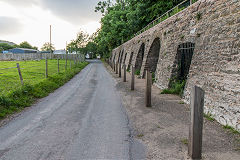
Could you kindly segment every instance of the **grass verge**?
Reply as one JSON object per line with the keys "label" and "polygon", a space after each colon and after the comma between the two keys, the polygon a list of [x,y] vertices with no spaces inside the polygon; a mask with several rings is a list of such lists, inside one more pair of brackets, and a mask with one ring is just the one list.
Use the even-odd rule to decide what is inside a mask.
{"label": "grass verge", "polygon": [[18,88],[9,92],[9,94],[0,96],[0,119],[4,119],[7,116],[14,113],[19,112],[26,107],[28,107],[32,105],[37,99],[45,97],[50,93],[52,92],[63,85],[67,82],[78,73],[86,66],[89,64],[86,61],[75,66],[70,70],[72,71],[68,70],[69,71],[63,73],[55,74],[44,80],[36,84],[33,84],[25,83],[24,86]]}

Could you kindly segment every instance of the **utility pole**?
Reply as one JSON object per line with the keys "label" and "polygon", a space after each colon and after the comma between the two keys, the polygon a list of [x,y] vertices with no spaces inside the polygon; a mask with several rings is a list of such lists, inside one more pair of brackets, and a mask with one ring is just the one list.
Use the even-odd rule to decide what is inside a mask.
{"label": "utility pole", "polygon": [[50,50],[51,60],[52,58],[52,48],[51,45],[52,47],[51,41],[52,37],[51,36],[51,24],[50,27]]}
{"label": "utility pole", "polygon": [[66,43],[66,51],[65,64],[65,71],[67,71],[67,62],[68,58],[67,47],[67,40]]}

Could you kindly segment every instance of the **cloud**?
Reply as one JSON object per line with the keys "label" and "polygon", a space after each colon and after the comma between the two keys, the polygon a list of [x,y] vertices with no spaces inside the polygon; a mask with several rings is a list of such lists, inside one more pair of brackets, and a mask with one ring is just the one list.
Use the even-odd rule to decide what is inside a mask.
{"label": "cloud", "polygon": [[10,4],[16,6],[22,6],[27,7],[38,3],[39,0],[0,0],[2,1]]}
{"label": "cloud", "polygon": [[95,8],[95,7],[100,0],[0,0],[11,5],[21,7],[21,9],[22,9],[33,6],[34,5],[50,11],[51,13],[60,18],[73,24],[79,25],[80,24],[88,23],[94,21],[99,21],[101,17],[101,14],[99,13],[94,12]]}
{"label": "cloud", "polygon": [[42,9],[43,8],[45,8],[51,11],[54,15],[59,17],[60,18],[73,24],[77,24],[77,25],[91,22],[92,21],[99,21],[101,16],[99,13],[94,12],[95,7],[97,4],[99,0],[41,0]]}
{"label": "cloud", "polygon": [[6,17],[0,16],[0,35],[9,35],[18,33],[22,30],[22,26],[23,27],[21,23],[18,19],[11,17]]}

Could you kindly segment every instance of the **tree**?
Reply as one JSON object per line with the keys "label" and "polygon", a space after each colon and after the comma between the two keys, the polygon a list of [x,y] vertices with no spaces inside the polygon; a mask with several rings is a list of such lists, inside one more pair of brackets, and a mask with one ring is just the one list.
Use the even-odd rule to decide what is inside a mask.
{"label": "tree", "polygon": [[67,46],[67,50],[71,52],[72,51],[77,51],[84,52],[84,48],[85,48],[89,41],[89,35],[86,33],[82,31],[81,31],[77,33],[77,35],[76,39],[72,40]]}
{"label": "tree", "polygon": [[0,47],[0,52],[1,54],[4,50],[3,47]]}
{"label": "tree", "polygon": [[36,47],[31,46],[27,41],[23,41],[25,42],[20,43],[18,47],[21,48],[33,49],[38,50],[38,48]]}
{"label": "tree", "polygon": [[87,43],[86,47],[83,48],[83,52],[86,56],[87,53],[92,53],[94,55],[98,54],[97,49],[97,44],[94,42],[88,42],[88,45]]}
{"label": "tree", "polygon": [[51,46],[49,42],[45,42],[47,43],[44,43],[41,49],[43,51],[49,51],[53,52],[55,49],[54,45],[52,43]]}
{"label": "tree", "polygon": [[3,50],[7,50],[11,49],[16,48],[16,45],[10,45],[6,43],[0,43],[0,48]]}

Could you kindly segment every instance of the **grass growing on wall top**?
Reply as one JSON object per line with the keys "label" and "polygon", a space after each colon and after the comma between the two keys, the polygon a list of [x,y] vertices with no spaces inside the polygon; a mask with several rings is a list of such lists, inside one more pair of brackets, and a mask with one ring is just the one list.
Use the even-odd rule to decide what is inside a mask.
{"label": "grass growing on wall top", "polygon": [[[21,86],[17,72],[16,73],[13,71],[5,74],[5,76],[0,75],[0,80],[4,79],[5,81],[1,83],[0,102],[0,119],[4,118],[8,115],[19,111],[26,107],[32,105],[35,100],[46,96],[53,91],[61,86],[72,78],[76,74],[82,70],[88,63],[87,62],[83,62],[76,65],[72,64],[72,69],[68,68],[67,73],[62,67],[62,71],[58,74],[54,64],[49,63],[49,78],[45,78],[43,73],[41,68],[30,68],[24,71],[23,72],[24,86]],[[44,68],[42,65],[42,61],[36,63],[32,61],[30,61],[25,64],[26,67],[34,64],[34,65],[38,64]],[[0,64],[1,68],[5,67],[10,64]],[[38,74],[35,73],[38,69],[40,73]],[[20,62],[20,68],[22,63],[23,64],[26,62]],[[4,89],[4,85],[9,90]],[[9,81],[7,81],[7,77],[9,77]],[[61,61],[62,65],[64,60]],[[11,63],[17,63],[15,62],[8,62]],[[16,83],[16,85],[13,85],[13,83]],[[54,61],[53,59],[49,61]],[[13,86],[8,86],[12,84]],[[24,69],[24,65],[23,66]]]}

